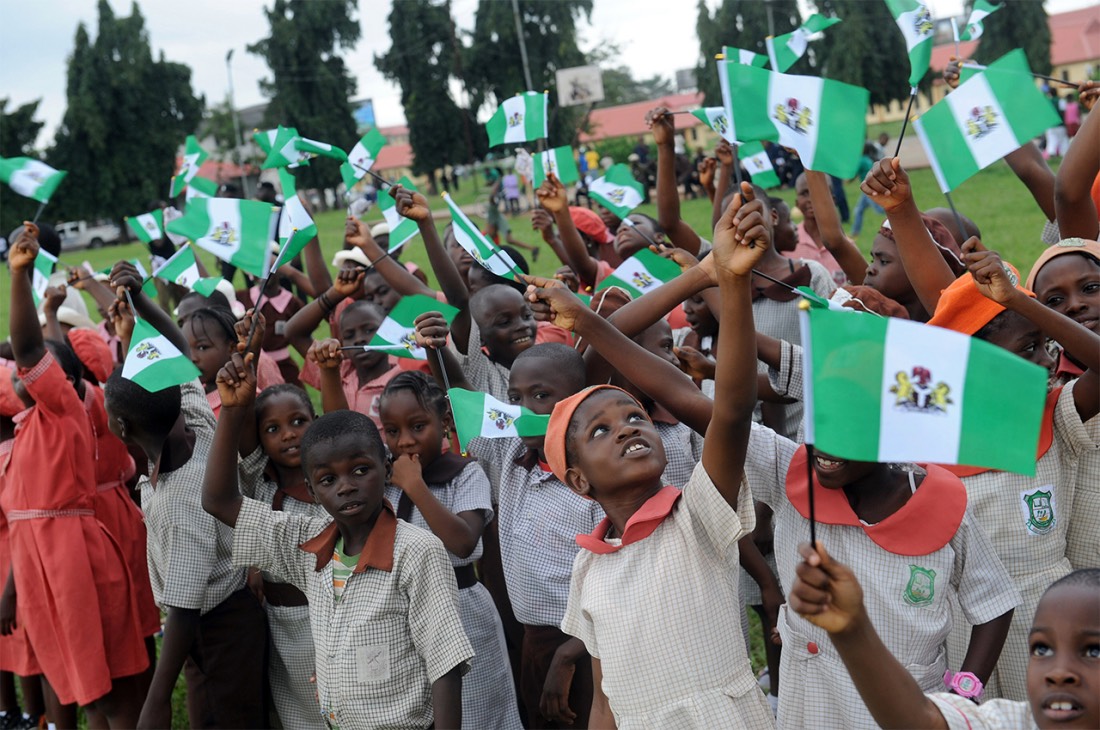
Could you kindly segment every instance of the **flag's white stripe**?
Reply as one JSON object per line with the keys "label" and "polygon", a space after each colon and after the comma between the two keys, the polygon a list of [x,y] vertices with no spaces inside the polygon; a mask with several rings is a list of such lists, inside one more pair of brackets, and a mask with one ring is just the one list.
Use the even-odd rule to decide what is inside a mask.
{"label": "flag's white stripe", "polygon": [[[124,362],[122,377],[126,379],[132,379],[146,369],[154,365],[176,357],[182,357],[182,353],[173,345],[169,339],[159,333],[155,336],[147,338],[131,348]],[[139,357],[135,354],[136,350],[142,346],[155,348],[158,354],[157,359],[151,360],[147,357]]]}
{"label": "flag's white stripe", "polygon": [[37,160],[28,160],[22,167],[13,171],[8,184],[17,193],[26,197],[33,197],[36,192],[47,180],[59,171]]}
{"label": "flag's white stripe", "polygon": [[907,51],[911,51],[914,47],[932,39],[932,30],[922,33],[917,26],[922,13],[931,13],[922,2],[913,10],[900,14],[896,19],[897,23],[905,38]]}
{"label": "flag's white stripe", "polygon": [[[908,321],[891,318],[887,328],[880,395],[881,400],[878,461],[882,462],[903,461],[913,458],[914,446],[919,444],[924,461],[943,463],[957,463],[960,442],[965,381],[970,349],[969,338],[958,333],[957,338],[947,338],[944,330]],[[947,387],[950,400],[946,412],[926,407],[935,389],[942,385]],[[926,379],[920,371],[914,373],[914,368],[921,368],[929,374]]]}
{"label": "flag's white stripe", "polygon": [[965,94],[949,94],[945,99],[975,161],[979,168],[984,168],[1020,146],[994,92],[983,74],[977,74],[966,82]]}
{"label": "flag's white stripe", "polygon": [[616,197],[621,195],[621,201],[617,206],[623,208],[635,208],[643,202],[642,195],[634,188],[624,185],[620,185],[606,180],[606,178],[602,178],[593,182],[590,186],[590,190],[602,195],[610,201],[613,202]]}
{"label": "flag's white stripe", "polygon": [[[802,76],[772,73],[769,77],[768,114],[779,134],[779,145],[796,149],[807,168],[814,169],[814,162],[823,116],[821,105],[824,80],[817,77]],[[803,110],[805,110],[806,126],[802,132],[795,128],[803,119]],[[790,106],[792,100],[797,102],[797,107]]]}
{"label": "flag's white stripe", "polygon": [[786,44],[789,49],[799,58],[804,55],[808,47],[810,33],[800,26],[792,32]]}
{"label": "flag's white stripe", "polygon": [[664,282],[650,272],[644,264],[636,257],[631,257],[622,263],[613,273],[615,277],[640,294],[644,294],[661,286]]}
{"label": "flag's white stripe", "polygon": [[381,339],[394,344],[388,349],[406,347],[412,355],[418,359],[426,360],[427,357],[424,349],[419,347],[408,347],[406,344],[406,337],[414,333],[416,328],[403,326],[388,316],[380,326],[377,332],[377,336]]}
{"label": "flag's white stripe", "polygon": [[[397,211],[395,202],[392,204],[380,202],[379,207],[383,214],[386,223],[390,226],[391,232],[399,225],[406,220]],[[384,197],[380,197],[380,201],[384,199]]]}
{"label": "flag's white stripe", "polygon": [[[526,128],[524,122],[527,112],[526,97],[521,95],[512,97],[505,100],[502,105],[504,113],[504,121],[505,127],[503,143],[516,143],[526,141]],[[513,125],[508,122],[518,114],[519,123]]]}
{"label": "flag's white stripe", "polygon": [[[521,407],[517,405],[506,404],[491,396],[486,394],[483,402],[480,436],[499,438],[509,436],[519,437],[514,421],[521,416]],[[502,429],[497,426],[495,422],[489,419],[488,414],[491,409],[499,411],[512,419],[512,423]]]}

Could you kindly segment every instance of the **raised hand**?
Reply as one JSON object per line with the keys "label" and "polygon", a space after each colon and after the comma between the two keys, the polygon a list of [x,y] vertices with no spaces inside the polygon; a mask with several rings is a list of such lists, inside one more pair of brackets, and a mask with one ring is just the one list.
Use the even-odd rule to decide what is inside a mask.
{"label": "raised hand", "polygon": [[701,381],[715,378],[715,361],[709,358],[693,347],[687,346],[673,347],[673,353],[678,359],[681,370],[693,379]]}
{"label": "raised hand", "polygon": [[1078,91],[1079,102],[1086,111],[1091,111],[1100,97],[1100,81],[1092,80],[1083,81],[1079,86]]}
{"label": "raised hand", "polygon": [[900,160],[896,158],[883,158],[875,163],[861,185],[861,190],[887,211],[895,209],[912,200],[912,190],[909,178],[905,170],[901,167]]}
{"label": "raised hand", "polygon": [[344,268],[339,271],[336,281],[333,284],[333,289],[341,299],[353,296],[362,290],[362,283],[366,275],[366,269],[357,267],[355,268]]}
{"label": "raised hand", "polygon": [[229,362],[218,371],[216,378],[216,384],[223,408],[238,408],[251,406],[255,399],[257,379],[253,366],[253,354],[249,353],[242,357],[240,353],[233,353]]}
{"label": "raised hand", "polygon": [[670,260],[679,265],[682,272],[698,265],[700,260],[685,250],[674,246],[659,244],[659,245],[649,245],[650,250],[662,257]]}
{"label": "raised hand", "polygon": [[[235,325],[235,333],[238,339],[237,350],[241,353],[251,352],[254,358],[258,358],[263,342],[266,325],[265,318],[253,309],[248,310],[245,314]],[[251,331],[252,333],[253,318],[258,318],[251,342],[247,341]]]}
{"label": "raised hand", "polygon": [[846,630],[864,614],[863,593],[858,581],[850,568],[832,559],[819,541],[815,552],[806,542],[798,548],[803,560],[796,568],[796,580],[792,586],[788,600],[790,607],[810,622],[832,634],[837,634]]}
{"label": "raised hand", "polygon": [[133,312],[130,307],[128,300],[122,298],[113,300],[108,310],[108,317],[111,321],[115,334],[124,342],[129,344],[135,324],[135,317]]}
{"label": "raised hand", "polygon": [[698,171],[700,184],[707,190],[713,190],[715,185],[715,178],[717,169],[718,159],[711,157],[706,157],[698,165]]}
{"label": "raised hand", "polygon": [[404,492],[408,492],[423,482],[422,467],[419,454],[401,454],[393,461],[391,481],[394,485],[399,487]]}
{"label": "raised hand", "polygon": [[370,244],[374,244],[373,238],[371,237],[369,228],[364,222],[353,216],[347,216],[345,223],[345,243],[358,248],[363,248]]}
{"label": "raised hand", "polygon": [[13,274],[24,272],[32,268],[40,248],[38,241],[39,229],[35,224],[24,220],[23,229],[10,249],[8,255],[9,266]]}
{"label": "raised hand", "polygon": [[714,229],[714,247],[711,257],[715,259],[714,265],[716,272],[734,276],[748,276],[757,262],[772,242],[764,217],[765,209],[762,201],[756,200],[751,185],[743,181],[740,194],[735,195],[730,205],[719,220]]}
{"label": "raised hand", "polygon": [[550,173],[535,192],[541,205],[548,211],[555,214],[565,211],[569,205],[565,187],[554,174]]}
{"label": "raised hand", "polygon": [[645,120],[647,125],[650,129],[656,145],[673,145],[675,135],[675,123],[673,115],[667,107],[659,106],[646,113]]}
{"label": "raised hand", "polygon": [[575,293],[579,291],[580,287],[580,280],[575,271],[570,266],[561,266],[555,273],[553,278],[560,281],[569,289]]}
{"label": "raised hand", "polygon": [[63,305],[66,299],[67,293],[65,285],[60,285],[56,287],[51,286],[46,288],[44,295],[44,309],[55,312]]}
{"label": "raised hand", "polygon": [[326,339],[314,341],[306,353],[306,359],[315,363],[322,369],[331,369],[338,368],[344,357],[339,340],[332,338],[326,338]]}
{"label": "raised hand", "polygon": [[979,291],[986,297],[1004,306],[1014,297],[1024,295],[1017,288],[1018,279],[1007,267],[997,252],[986,249],[978,238],[972,237],[962,245],[962,259],[970,272]]}
{"label": "raised hand", "polygon": [[397,212],[403,217],[419,222],[432,220],[431,213],[426,198],[421,194],[413,190],[409,190],[399,186],[393,186],[388,193],[395,199]]}
{"label": "raised hand", "polygon": [[559,280],[527,275],[522,275],[521,279],[528,285],[525,295],[537,320],[549,322],[566,330],[573,331],[578,318],[589,311],[585,304]]}
{"label": "raised hand", "polygon": [[442,349],[446,347],[448,335],[450,331],[447,322],[441,313],[436,311],[423,312],[414,320],[415,332],[415,339],[417,346],[428,349]]}
{"label": "raised hand", "polygon": [[129,292],[132,296],[136,296],[140,291],[144,281],[134,264],[128,261],[119,261],[113,266],[109,280],[110,286],[120,298],[125,297],[125,292]]}
{"label": "raised hand", "polygon": [[951,56],[948,64],[943,73],[944,82],[952,89],[956,89],[959,84],[961,79],[961,69],[964,63],[973,63],[973,61],[966,59],[960,59],[954,56]]}
{"label": "raised hand", "polygon": [[715,150],[715,154],[718,161],[721,165],[727,169],[732,168],[734,155],[733,147],[725,138],[719,140]]}

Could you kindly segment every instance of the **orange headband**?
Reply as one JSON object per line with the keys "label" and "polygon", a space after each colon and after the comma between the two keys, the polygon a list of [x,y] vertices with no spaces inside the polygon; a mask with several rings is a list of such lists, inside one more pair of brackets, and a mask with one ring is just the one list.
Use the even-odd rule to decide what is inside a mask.
{"label": "orange headband", "polygon": [[544,441],[544,452],[547,462],[555,476],[561,481],[565,482],[565,474],[568,468],[566,455],[567,447],[567,432],[574,413],[581,403],[596,392],[609,389],[621,392],[632,398],[629,393],[619,387],[603,384],[588,387],[558,402],[555,406],[549,420]]}
{"label": "orange headband", "polygon": [[[1005,310],[1003,306],[984,296],[975,284],[971,272],[966,272],[943,291],[933,316],[927,324],[952,330],[972,336],[999,314]],[[1027,295],[1033,297],[1033,293],[1019,284],[1019,276],[1017,270],[1009,264],[1005,263],[1017,288]]]}

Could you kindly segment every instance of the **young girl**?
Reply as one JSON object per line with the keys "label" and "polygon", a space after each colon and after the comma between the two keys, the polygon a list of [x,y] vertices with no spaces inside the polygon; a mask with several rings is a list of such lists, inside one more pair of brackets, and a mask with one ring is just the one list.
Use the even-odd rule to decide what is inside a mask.
{"label": "young girl", "polygon": [[[298,385],[299,367],[289,355],[289,342],[286,337],[286,322],[306,305],[288,288],[283,287],[281,275],[269,276],[263,295],[261,310],[265,320],[267,329],[264,334],[264,352],[275,361],[280,371],[283,382]],[[253,308],[260,295],[259,286],[237,293],[237,299],[248,309]],[[297,274],[296,284],[308,286],[308,282],[302,274],[288,264],[279,269],[279,273],[292,272]]]}
{"label": "young girl", "polygon": [[477,659],[463,681],[463,728],[517,728],[521,727],[501,621],[487,589],[476,578],[473,565],[482,555],[481,537],[485,526],[493,517],[490,485],[483,469],[471,459],[440,451],[449,431],[449,416],[445,392],[420,371],[409,371],[396,376],[387,386],[381,400],[380,413],[384,438],[394,460],[392,480],[386,489],[386,498],[396,509],[398,518],[435,533],[449,551],[459,589],[459,614]]}
{"label": "young girl", "polygon": [[236,348],[238,338],[235,331],[236,319],[228,309],[208,307],[196,311],[186,318],[181,328],[190,345],[191,361],[200,371],[200,380],[206,393],[208,402],[216,418],[220,412],[221,404],[215,381],[218,371]]}

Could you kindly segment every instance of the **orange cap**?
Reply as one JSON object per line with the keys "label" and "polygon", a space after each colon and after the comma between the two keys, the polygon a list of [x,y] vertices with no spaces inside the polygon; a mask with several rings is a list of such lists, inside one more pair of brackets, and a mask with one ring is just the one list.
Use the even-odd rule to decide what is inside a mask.
{"label": "orange cap", "polygon": [[[1006,308],[984,296],[979,290],[974,281],[971,273],[967,272],[957,279],[942,292],[934,314],[927,324],[952,330],[971,336],[980,330]],[[1009,264],[1004,263],[1016,288],[1032,298],[1033,293],[1019,284],[1019,276],[1017,270]]]}
{"label": "orange cap", "polygon": [[625,390],[616,386],[603,384],[588,387],[560,401],[555,405],[547,426],[543,449],[547,462],[555,476],[561,481],[565,482],[565,474],[568,468],[566,453],[567,449],[566,438],[569,426],[575,411],[584,400],[598,391],[607,389],[619,391],[632,398]]}
{"label": "orange cap", "polygon": [[67,335],[71,347],[79,360],[95,378],[100,383],[105,383],[114,368],[114,362],[111,351],[98,332],[89,329],[73,328]]}
{"label": "orange cap", "polygon": [[1078,238],[1067,238],[1047,247],[1033,265],[1026,282],[1027,288],[1033,290],[1036,277],[1041,268],[1052,259],[1062,255],[1075,254],[1088,255],[1100,262],[1100,242]]}

